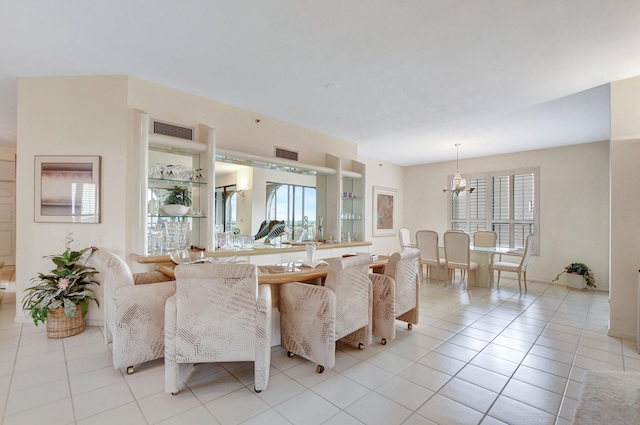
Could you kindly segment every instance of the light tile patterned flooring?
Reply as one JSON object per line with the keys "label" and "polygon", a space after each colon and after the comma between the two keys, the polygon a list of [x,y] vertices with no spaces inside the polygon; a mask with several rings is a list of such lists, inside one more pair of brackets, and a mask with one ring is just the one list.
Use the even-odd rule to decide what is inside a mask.
{"label": "light tile patterned flooring", "polygon": [[571,424],[586,370],[599,369],[640,371],[640,358],[633,342],[606,336],[609,309],[607,293],[570,291],[562,286],[531,282],[527,294],[520,295],[514,282],[503,278],[501,289],[472,288],[468,293],[458,284],[422,283],[420,324],[411,331],[397,321],[398,338],[383,347],[376,338],[374,344],[361,351],[349,345],[339,345],[336,368],[317,374],[312,363],[296,357],[290,359],[279,346],[273,349],[271,374],[268,389],[259,394],[253,393],[252,363],[199,364],[177,396],[165,394],[162,360],[137,367],[136,373],[130,376],[114,369],[100,328],[88,328],[82,334],[60,340],[48,339],[42,326],[14,323],[15,295],[10,286],[0,306],[0,417],[5,425],[44,423],[48,425],[129,424],[355,424],[382,425],[405,424]]}

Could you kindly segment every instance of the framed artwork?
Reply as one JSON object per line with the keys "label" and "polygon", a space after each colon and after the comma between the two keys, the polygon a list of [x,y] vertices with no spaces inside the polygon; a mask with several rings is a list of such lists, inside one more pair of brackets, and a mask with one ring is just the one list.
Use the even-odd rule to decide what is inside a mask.
{"label": "framed artwork", "polygon": [[85,223],[100,223],[100,156],[35,156],[34,222]]}
{"label": "framed artwork", "polygon": [[394,229],[394,206],[396,194],[396,190],[392,189],[374,186],[373,189],[373,221],[373,236],[395,236],[396,232]]}

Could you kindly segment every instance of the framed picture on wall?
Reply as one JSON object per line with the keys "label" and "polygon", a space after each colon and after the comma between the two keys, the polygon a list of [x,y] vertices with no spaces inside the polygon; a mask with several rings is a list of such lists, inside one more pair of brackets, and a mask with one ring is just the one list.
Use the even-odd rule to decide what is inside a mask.
{"label": "framed picture on wall", "polygon": [[372,209],[373,213],[373,236],[393,236],[397,234],[394,228],[394,222],[396,190],[375,186],[373,188],[373,205]]}
{"label": "framed picture on wall", "polygon": [[100,156],[35,156],[34,207],[34,222],[87,223],[100,223]]}

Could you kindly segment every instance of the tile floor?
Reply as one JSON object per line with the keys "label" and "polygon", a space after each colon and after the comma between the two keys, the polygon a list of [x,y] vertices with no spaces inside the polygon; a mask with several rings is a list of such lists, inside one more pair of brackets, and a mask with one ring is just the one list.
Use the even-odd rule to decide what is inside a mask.
{"label": "tile floor", "polygon": [[131,377],[114,369],[100,328],[87,328],[83,334],[59,340],[47,339],[43,326],[14,323],[15,294],[10,283],[0,307],[0,420],[5,425],[44,423],[50,425],[81,424],[329,424],[333,425],[454,424],[571,424],[586,369],[640,370],[640,357],[633,342],[606,336],[609,309],[607,293],[570,291],[562,286],[531,282],[527,294],[520,295],[514,282],[503,278],[501,289],[472,288],[468,293],[459,286],[422,282],[421,323],[410,332],[398,321],[398,338],[384,347],[377,342],[361,351],[349,345],[339,345],[336,368],[317,375],[313,364],[297,357],[290,359],[280,347],[274,347],[269,387],[259,395],[252,391],[252,363],[200,364],[177,396],[165,395],[162,360],[139,366]]}

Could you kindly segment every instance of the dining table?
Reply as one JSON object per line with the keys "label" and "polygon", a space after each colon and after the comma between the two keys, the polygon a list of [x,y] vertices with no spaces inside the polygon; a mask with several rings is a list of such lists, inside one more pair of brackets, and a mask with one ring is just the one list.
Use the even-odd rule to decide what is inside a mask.
{"label": "dining table", "polygon": [[[329,266],[327,262],[321,260],[315,267],[311,267],[299,262],[294,262],[270,265],[261,265],[257,266],[258,272],[258,284],[267,284],[278,285],[293,282],[299,282],[320,283],[327,275],[329,271]],[[175,279],[174,270],[176,264],[172,262],[155,263],[155,269],[161,272],[170,278]],[[376,255],[369,267],[374,272],[378,272],[386,266],[389,256]],[[197,262],[189,266],[198,266]]]}
{"label": "dining table", "polygon": [[[319,261],[315,267],[306,266],[301,262],[293,262],[269,265],[258,265],[258,284],[269,284],[271,287],[272,311],[272,317],[271,346],[277,346],[280,344],[279,299],[280,285],[293,282],[300,282],[318,285],[322,285],[328,273],[330,268],[328,263],[324,261]],[[368,266],[373,273],[382,273],[389,258],[388,256],[374,255],[372,263]],[[174,269],[177,265],[172,262],[160,262],[155,264],[155,269],[161,272],[172,279],[175,279]],[[188,267],[197,267],[199,263],[188,264]],[[342,257],[347,257],[354,254],[346,254]]]}
{"label": "dining table", "polygon": [[[493,256],[498,254],[517,257],[522,257],[523,253],[523,249],[518,249],[503,247],[478,247],[471,245],[470,248],[470,260],[477,263],[479,268],[478,275],[478,282],[475,281],[475,272],[468,276],[467,277],[469,284],[482,287],[490,287],[492,282],[490,267]],[[446,270],[440,272],[437,280],[446,281],[447,279]],[[444,247],[439,247],[441,257],[444,258]]]}

